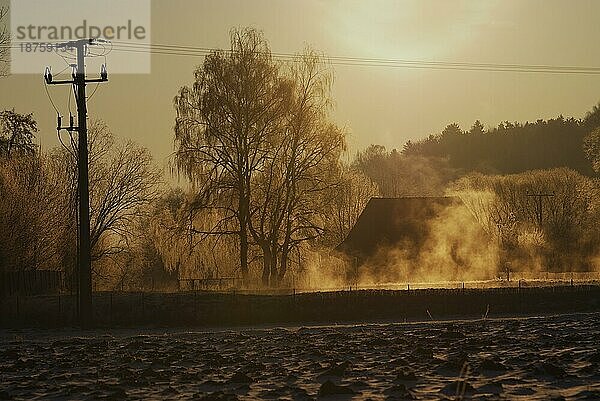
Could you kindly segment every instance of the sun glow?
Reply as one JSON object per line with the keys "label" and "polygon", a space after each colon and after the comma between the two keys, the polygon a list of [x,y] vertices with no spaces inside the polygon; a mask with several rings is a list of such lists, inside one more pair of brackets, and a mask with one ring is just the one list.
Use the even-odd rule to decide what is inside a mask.
{"label": "sun glow", "polygon": [[483,23],[489,16],[494,8],[494,2],[438,2],[436,7],[432,9],[431,4],[415,0],[393,2],[378,0],[369,2],[355,1],[341,1],[328,3],[327,10],[331,33],[337,40],[340,51],[349,54],[358,54],[365,57],[432,60],[438,58],[451,58],[453,54],[476,38],[479,31],[485,28]]}

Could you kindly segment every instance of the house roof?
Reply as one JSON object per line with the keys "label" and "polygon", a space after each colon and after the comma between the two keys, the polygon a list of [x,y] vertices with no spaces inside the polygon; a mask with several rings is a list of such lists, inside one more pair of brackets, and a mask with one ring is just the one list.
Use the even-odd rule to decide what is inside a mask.
{"label": "house roof", "polygon": [[344,241],[336,247],[337,251],[345,254],[350,257],[354,257],[364,260],[376,254],[381,248],[400,244],[409,251],[416,253],[424,243],[429,234],[429,220],[439,215],[442,210],[451,205],[458,205],[462,204],[459,198],[451,197],[405,197],[403,198],[372,198],[368,203]]}

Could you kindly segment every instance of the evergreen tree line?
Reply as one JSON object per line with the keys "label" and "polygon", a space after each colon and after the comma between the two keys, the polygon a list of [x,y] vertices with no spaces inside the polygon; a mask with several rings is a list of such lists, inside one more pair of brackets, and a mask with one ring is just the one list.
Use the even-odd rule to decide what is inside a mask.
{"label": "evergreen tree line", "polygon": [[593,156],[587,151],[586,140],[596,128],[600,127],[600,108],[597,106],[582,119],[560,117],[523,123],[507,121],[487,130],[478,119],[469,130],[464,130],[456,123],[448,124],[441,133],[416,141],[408,141],[401,150],[404,156],[417,156],[435,158],[446,158],[451,167],[465,172],[476,171],[487,173],[512,174],[530,170],[566,167],[588,176],[594,175]]}

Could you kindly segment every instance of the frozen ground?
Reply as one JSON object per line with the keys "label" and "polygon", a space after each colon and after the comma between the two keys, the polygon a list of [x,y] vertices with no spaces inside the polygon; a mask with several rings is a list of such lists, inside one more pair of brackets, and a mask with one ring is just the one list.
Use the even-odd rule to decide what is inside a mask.
{"label": "frozen ground", "polygon": [[434,400],[444,399],[513,400],[600,400],[600,314],[581,314],[572,316],[426,323],[251,329],[199,332],[165,331],[125,331],[79,332],[57,331],[0,331],[0,399],[175,399],[179,398],[222,399],[278,399],[299,400],[319,398],[346,399],[411,399]]}

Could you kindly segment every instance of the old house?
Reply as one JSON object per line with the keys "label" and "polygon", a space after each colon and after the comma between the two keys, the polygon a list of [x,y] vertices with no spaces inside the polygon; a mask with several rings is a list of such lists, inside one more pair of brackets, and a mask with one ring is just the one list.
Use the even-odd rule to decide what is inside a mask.
{"label": "old house", "polygon": [[[458,266],[467,266],[470,262],[463,251],[465,239],[461,233],[477,234],[482,241],[474,246],[480,248],[481,254],[487,250],[487,244],[482,229],[458,197],[406,197],[402,198],[372,198],[368,203],[344,241],[335,248],[346,259],[348,266],[348,276],[358,275],[358,268],[365,268],[374,272],[383,271],[398,263],[400,257],[403,263],[408,264],[412,261],[419,263],[432,253],[436,253],[438,260],[448,261],[447,265]],[[473,252],[473,241],[471,239],[469,253]]]}

